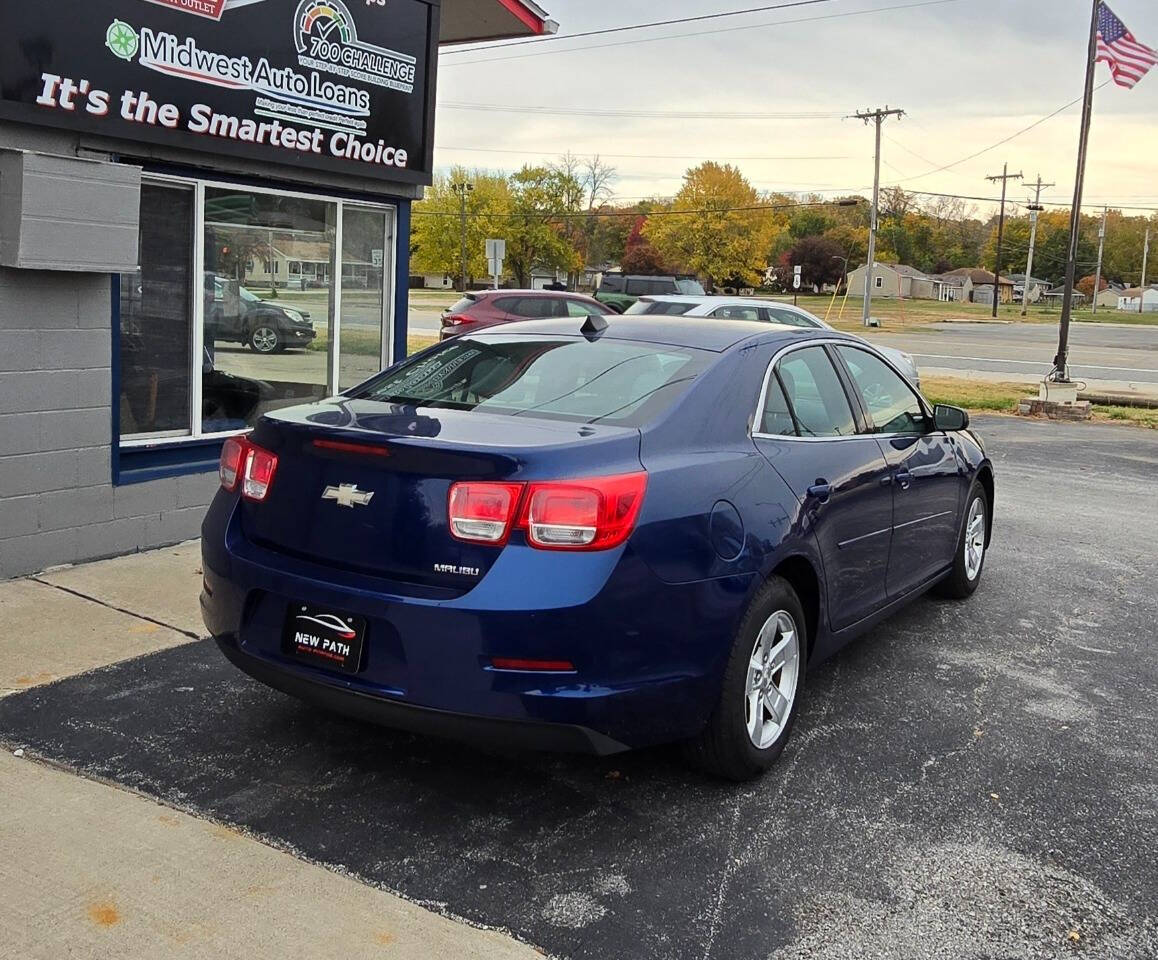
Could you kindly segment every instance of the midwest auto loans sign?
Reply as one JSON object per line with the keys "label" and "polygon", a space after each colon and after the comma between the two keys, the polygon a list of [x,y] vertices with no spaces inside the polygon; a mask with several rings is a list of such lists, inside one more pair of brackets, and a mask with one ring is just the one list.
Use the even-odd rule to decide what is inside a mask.
{"label": "midwest auto loans sign", "polygon": [[432,163],[434,68],[437,48],[439,6],[420,0],[91,0],[75,3],[24,0],[13,9],[0,36],[0,117],[214,154],[230,154],[273,163],[429,184]]}

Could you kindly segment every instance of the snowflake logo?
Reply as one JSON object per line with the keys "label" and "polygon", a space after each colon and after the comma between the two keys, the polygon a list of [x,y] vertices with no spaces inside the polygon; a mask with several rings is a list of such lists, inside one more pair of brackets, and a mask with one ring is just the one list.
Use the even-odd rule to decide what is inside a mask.
{"label": "snowflake logo", "polygon": [[114,20],[107,30],[106,37],[106,46],[117,57],[130,62],[136,55],[139,48],[139,39],[135,30],[128,24],[119,20]]}

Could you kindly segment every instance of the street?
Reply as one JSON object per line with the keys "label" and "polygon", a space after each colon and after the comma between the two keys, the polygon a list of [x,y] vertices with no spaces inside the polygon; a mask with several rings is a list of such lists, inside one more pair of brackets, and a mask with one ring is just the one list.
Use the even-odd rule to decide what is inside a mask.
{"label": "street", "polygon": [[[723,958],[929,958],[1026,960],[1076,956],[1131,960],[1158,955],[1158,733],[1158,667],[1152,647],[1158,612],[1158,515],[1148,508],[1158,467],[1158,435],[1129,428],[977,417],[997,471],[995,539],[980,592],[963,604],[924,598],[813,672],[793,740],[765,779],[741,787],[708,780],[687,770],[674,747],[604,758],[491,753],[367,726],[310,708],[252,682],[226,663],[210,640],[189,641],[0,699],[0,742],[33,758],[138,793],[453,917],[504,930],[558,958]],[[144,592],[110,598],[116,609],[149,611],[153,601]],[[6,928],[13,957],[50,956]],[[8,903],[19,906],[34,893],[8,876]],[[37,910],[57,910],[53,886],[42,881]],[[264,914],[254,910],[244,923],[259,938]],[[59,580],[84,595],[96,590],[81,579]],[[127,881],[121,885],[122,909],[133,917]],[[206,934],[195,924],[177,931],[196,939]],[[173,613],[156,611],[152,620],[173,623]],[[180,896],[180,874],[167,881]]]}

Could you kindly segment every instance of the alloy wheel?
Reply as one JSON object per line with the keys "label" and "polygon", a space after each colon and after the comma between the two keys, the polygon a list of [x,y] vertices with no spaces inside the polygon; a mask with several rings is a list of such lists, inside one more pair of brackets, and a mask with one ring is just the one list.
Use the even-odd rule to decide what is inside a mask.
{"label": "alloy wheel", "polygon": [[964,545],[964,559],[966,575],[969,581],[975,581],[980,574],[985,552],[985,538],[986,512],[983,500],[979,496],[972,501],[968,515]]}
{"label": "alloy wheel", "polygon": [[251,343],[255,350],[262,353],[269,353],[276,349],[278,342],[278,335],[276,331],[267,326],[262,326],[255,329],[251,336]]}
{"label": "alloy wheel", "polygon": [[745,692],[745,718],[748,734],[753,744],[760,750],[771,746],[781,734],[791,714],[799,679],[800,647],[798,630],[792,616],[781,609],[770,616],[759,632],[749,662]]}

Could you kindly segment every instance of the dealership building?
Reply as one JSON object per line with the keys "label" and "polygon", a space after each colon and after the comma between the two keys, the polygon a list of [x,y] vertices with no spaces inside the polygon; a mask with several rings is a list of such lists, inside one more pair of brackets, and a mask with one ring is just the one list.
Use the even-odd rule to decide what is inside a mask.
{"label": "dealership building", "polygon": [[439,45],[553,32],[555,26],[531,0],[87,0],[82,4],[23,4],[12,14],[0,39],[0,579],[194,538],[217,485],[216,464],[225,438],[250,428],[265,411],[335,395],[404,355],[406,349],[410,211],[432,174],[437,60]]}

